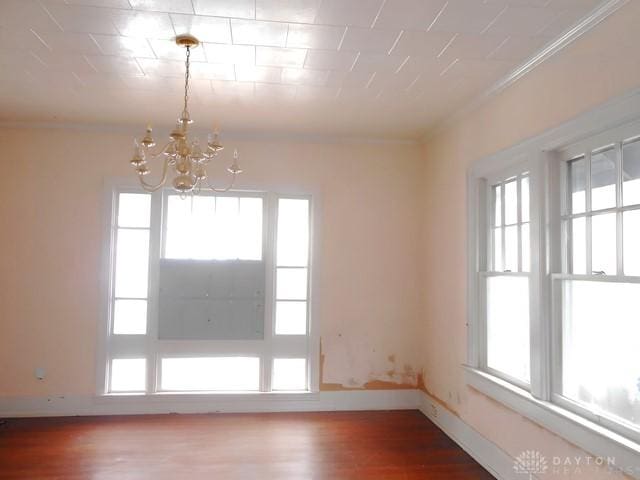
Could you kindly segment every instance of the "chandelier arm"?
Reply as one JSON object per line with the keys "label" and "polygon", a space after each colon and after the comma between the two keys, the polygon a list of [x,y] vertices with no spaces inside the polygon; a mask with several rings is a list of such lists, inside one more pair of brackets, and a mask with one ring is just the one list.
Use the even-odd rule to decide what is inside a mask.
{"label": "chandelier arm", "polygon": [[206,186],[212,191],[218,193],[223,193],[227,192],[233,188],[235,184],[237,177],[237,173],[232,173],[232,179],[230,183],[227,187],[223,188],[217,188],[211,185],[207,176],[206,180]]}
{"label": "chandelier arm", "polygon": [[171,143],[171,141],[169,141],[157,152],[155,153],[148,150],[146,151],[149,156],[154,160],[164,154],[166,150]]}
{"label": "chandelier arm", "polygon": [[144,180],[142,176],[139,176],[140,183],[144,190],[152,193],[156,191],[164,185],[166,181],[167,177],[168,169],[168,165],[169,161],[165,160],[163,164],[162,176],[158,184],[154,185],[148,183]]}

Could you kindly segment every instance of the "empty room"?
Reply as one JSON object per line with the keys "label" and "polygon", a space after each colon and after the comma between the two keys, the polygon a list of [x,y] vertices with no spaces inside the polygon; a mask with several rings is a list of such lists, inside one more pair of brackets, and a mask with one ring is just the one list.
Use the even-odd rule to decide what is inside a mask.
{"label": "empty room", "polygon": [[640,0],[0,0],[0,432],[0,480],[491,480],[640,480]]}

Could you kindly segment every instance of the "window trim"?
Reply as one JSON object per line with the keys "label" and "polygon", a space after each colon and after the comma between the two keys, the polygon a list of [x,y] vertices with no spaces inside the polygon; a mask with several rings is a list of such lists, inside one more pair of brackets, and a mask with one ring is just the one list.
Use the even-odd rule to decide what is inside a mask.
{"label": "window trim", "polygon": [[[175,395],[182,398],[186,395],[211,398],[234,395],[286,395],[292,392],[270,392],[272,358],[305,352],[298,356],[307,359],[307,382],[309,391],[293,392],[297,395],[314,395],[319,391],[320,353],[318,292],[320,237],[317,222],[321,215],[321,194],[313,189],[304,189],[283,185],[265,185],[260,188],[249,185],[238,185],[229,195],[240,193],[263,198],[264,202],[265,225],[263,254],[271,246],[274,252],[263,257],[267,270],[267,302],[265,310],[265,340],[233,342],[236,348],[228,352],[230,356],[247,355],[261,357],[261,391],[233,392],[167,392],[160,389],[160,362],[164,356],[197,356],[201,351],[203,356],[219,356],[221,351],[224,355],[227,341],[197,341],[198,347],[187,354],[179,350],[179,341],[157,341],[157,289],[159,261],[164,242],[161,222],[166,216],[166,193],[161,190],[151,195],[151,210],[161,214],[151,214],[150,229],[150,260],[147,335],[110,335],[112,313],[113,269],[115,257],[114,231],[117,227],[117,202],[119,193],[148,193],[141,190],[138,184],[129,178],[105,178],[103,194],[103,250],[101,262],[101,279],[100,283],[101,305],[96,353],[96,378],[95,389],[97,397],[122,396],[168,397]],[[275,239],[277,202],[278,198],[303,198],[309,200],[309,241],[307,315],[307,335],[268,335],[274,330],[275,304]],[[147,360],[147,392],[123,393],[109,391],[109,368],[111,361],[111,343],[118,343],[118,337],[140,337],[127,339],[128,343],[136,344],[135,351],[131,356],[144,356]],[[129,354],[125,348],[123,357]],[[282,350],[287,345],[292,347]]]}
{"label": "window trim", "polygon": [[[615,99],[568,122],[512,147],[481,159],[472,164],[467,173],[467,259],[467,315],[468,323],[467,362],[463,366],[467,383],[473,388],[493,398],[592,454],[603,456],[616,457],[618,466],[634,478],[640,478],[638,463],[640,444],[636,439],[619,433],[605,422],[598,424],[573,410],[568,403],[556,402],[551,387],[556,380],[552,374],[552,365],[558,365],[558,321],[559,306],[554,294],[553,283],[546,272],[559,272],[558,267],[564,266],[563,248],[557,248],[564,240],[561,230],[561,210],[555,207],[562,204],[564,214],[565,200],[560,193],[566,173],[556,153],[586,139],[593,143],[593,149],[606,145],[606,135],[615,128],[624,139],[637,136],[640,131],[640,90]],[[496,171],[502,173],[526,162],[530,164],[531,252],[532,304],[541,311],[531,311],[531,392],[528,391],[482,369],[483,326],[482,321],[483,289],[478,274],[484,267],[487,237],[483,226],[488,224],[490,213],[487,208],[477,208],[489,205],[487,182]]]}

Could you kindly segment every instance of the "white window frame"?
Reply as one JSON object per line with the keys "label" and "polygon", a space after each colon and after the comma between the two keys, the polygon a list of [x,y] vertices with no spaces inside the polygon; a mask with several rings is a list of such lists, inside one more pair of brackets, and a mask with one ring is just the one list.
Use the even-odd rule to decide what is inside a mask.
{"label": "white window frame", "polygon": [[[225,195],[231,196],[243,195],[264,198],[263,260],[266,268],[264,340],[231,341],[221,340],[175,341],[158,339],[158,308],[159,260],[164,248],[161,222],[166,222],[166,204],[168,195],[174,192],[170,189],[162,189],[151,194],[149,285],[146,335],[111,335],[113,295],[114,291],[115,232],[117,228],[117,202],[119,193],[146,193],[135,183],[128,179],[112,179],[105,182],[104,196],[105,212],[101,295],[103,299],[97,352],[96,381],[96,394],[101,397],[136,396],[160,396],[170,401],[172,397],[183,399],[187,395],[201,396],[236,395],[277,395],[282,397],[288,394],[300,395],[318,393],[320,383],[319,374],[318,277],[318,255],[320,203],[318,193],[278,186],[263,189],[242,185]],[[307,295],[307,335],[275,335],[275,264],[277,213],[277,201],[282,198],[293,198],[309,200],[309,249]],[[260,391],[236,392],[166,392],[161,390],[160,373],[162,358],[173,357],[198,357],[226,356],[256,356],[260,358]],[[113,358],[143,358],[147,360],[146,392],[109,392],[109,366]],[[308,390],[292,392],[271,391],[271,383],[273,358],[306,358]]]}
{"label": "white window frame", "polygon": [[[467,175],[468,243],[468,339],[467,362],[463,367],[468,384],[596,456],[615,458],[616,466],[634,478],[640,478],[640,439],[635,433],[621,428],[619,423],[592,412],[572,401],[558,395],[561,346],[561,305],[558,280],[567,277],[564,254],[561,215],[565,210],[566,160],[570,159],[573,151],[591,151],[620,140],[638,136],[640,132],[640,95],[636,94],[616,99],[573,120],[513,147],[473,163]],[[490,201],[490,187],[495,180],[525,170],[530,171],[530,244],[531,248],[530,297],[531,388],[486,368],[485,300],[483,275],[487,273],[489,263]],[[609,275],[606,281],[640,281],[638,277],[620,277],[621,258],[618,258],[618,275]],[[603,281],[602,275],[593,279]]]}

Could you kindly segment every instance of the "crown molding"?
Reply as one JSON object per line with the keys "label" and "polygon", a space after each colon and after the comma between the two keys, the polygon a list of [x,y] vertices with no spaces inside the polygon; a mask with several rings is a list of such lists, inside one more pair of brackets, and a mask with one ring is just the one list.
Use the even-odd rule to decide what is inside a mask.
{"label": "crown molding", "polygon": [[424,144],[436,135],[485,103],[490,99],[510,86],[541,64],[585,34],[630,1],[631,0],[605,0],[579,22],[535,54],[479,95],[472,101],[437,123],[435,127],[429,130],[421,139]]}

